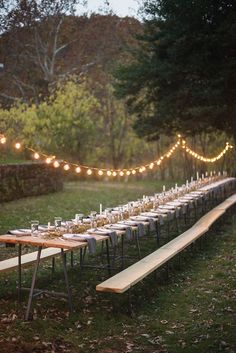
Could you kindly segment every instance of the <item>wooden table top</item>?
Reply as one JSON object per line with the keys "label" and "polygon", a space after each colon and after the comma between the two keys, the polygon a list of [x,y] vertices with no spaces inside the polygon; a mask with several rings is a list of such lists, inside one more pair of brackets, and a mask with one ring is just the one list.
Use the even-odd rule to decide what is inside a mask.
{"label": "wooden table top", "polygon": [[[61,238],[47,239],[46,239],[41,236],[34,237],[30,235],[28,236],[5,235],[4,235],[0,235],[0,243],[22,244],[26,245],[37,246],[58,248],[72,250],[76,248],[83,248],[87,246],[87,242],[83,241],[65,240]],[[101,241],[110,238],[107,236],[90,234],[92,235],[90,236],[96,239],[96,241]]]}

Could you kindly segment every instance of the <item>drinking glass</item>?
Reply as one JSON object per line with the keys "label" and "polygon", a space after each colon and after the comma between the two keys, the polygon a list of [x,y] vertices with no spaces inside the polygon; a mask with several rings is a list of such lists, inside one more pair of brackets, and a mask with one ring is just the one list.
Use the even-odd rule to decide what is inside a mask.
{"label": "drinking glass", "polygon": [[55,217],[54,220],[54,224],[56,229],[60,229],[60,228],[62,224],[62,218],[60,217]]}
{"label": "drinking glass", "polygon": [[33,236],[37,236],[38,234],[39,221],[35,220],[33,220],[29,223],[31,223],[31,235]]}

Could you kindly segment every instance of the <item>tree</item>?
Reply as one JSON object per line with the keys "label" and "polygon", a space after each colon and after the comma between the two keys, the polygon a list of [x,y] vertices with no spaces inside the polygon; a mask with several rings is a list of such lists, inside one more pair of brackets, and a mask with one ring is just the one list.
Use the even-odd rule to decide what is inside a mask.
{"label": "tree", "polygon": [[139,36],[140,48],[134,51],[133,63],[119,68],[115,75],[118,79],[117,92],[119,96],[126,96],[131,110],[137,114],[137,118],[135,126],[137,132],[151,139],[157,139],[161,132],[169,133],[179,131],[190,134],[217,129],[224,131],[235,139],[236,145],[236,96],[236,2],[232,0],[200,0],[196,1],[174,0],[150,0],[144,2],[144,34]]}
{"label": "tree", "polygon": [[34,101],[39,101],[39,94],[44,94],[49,92],[50,85],[58,81],[59,78],[67,78],[71,73],[75,73],[74,63],[68,67],[66,64],[58,63],[65,51],[73,42],[79,40],[74,35],[74,23],[69,21],[70,15],[73,15],[76,9],[76,5],[87,2],[84,0],[24,0],[6,1],[2,0],[0,12],[2,45],[6,50],[2,49],[2,56],[5,56],[6,66],[3,77],[10,87],[10,95],[8,87],[7,91],[2,91],[0,86],[0,96],[7,100],[11,103],[22,97],[26,101],[33,97]]}

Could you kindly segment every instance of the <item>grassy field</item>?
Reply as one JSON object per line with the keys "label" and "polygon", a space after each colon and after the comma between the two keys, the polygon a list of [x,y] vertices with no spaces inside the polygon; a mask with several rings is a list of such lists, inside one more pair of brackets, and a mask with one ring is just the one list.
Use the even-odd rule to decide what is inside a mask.
{"label": "grassy field", "polygon": [[[93,270],[79,271],[77,267],[69,271],[76,311],[69,318],[66,301],[48,297],[40,298],[34,301],[34,321],[26,323],[22,320],[28,295],[23,297],[23,304],[19,306],[15,289],[17,274],[13,272],[0,276],[0,352],[37,352],[41,353],[52,352],[74,352],[85,353],[89,352],[108,353],[142,352],[153,353],[200,353],[235,352],[236,346],[235,328],[236,276],[236,214],[226,220],[222,225],[210,233],[205,240],[201,252],[197,246],[194,252],[186,252],[179,269],[173,261],[170,277],[166,280],[164,270],[156,277],[152,275],[135,288],[132,293],[132,300],[134,308],[133,318],[126,311],[127,297],[118,295],[113,298],[116,310],[113,312],[111,296],[95,292],[95,285],[106,277],[106,273]],[[0,234],[12,227],[27,225],[30,219],[38,219],[42,222],[53,220],[53,216],[61,216],[66,219],[81,211],[86,213],[91,210],[98,210],[100,202],[106,207],[116,205],[157,191],[163,186],[155,182],[145,182],[122,184],[84,183],[67,183],[63,192],[44,196],[24,199],[15,202],[5,203],[0,206]],[[50,266],[48,262],[40,272],[38,286],[47,287],[58,290],[63,289],[62,273],[58,263],[54,280],[50,281]],[[28,285],[32,274],[31,269],[25,269],[24,274],[25,281]],[[11,248],[0,248],[0,252],[6,256],[13,252]],[[142,249],[147,246],[142,242]]]}

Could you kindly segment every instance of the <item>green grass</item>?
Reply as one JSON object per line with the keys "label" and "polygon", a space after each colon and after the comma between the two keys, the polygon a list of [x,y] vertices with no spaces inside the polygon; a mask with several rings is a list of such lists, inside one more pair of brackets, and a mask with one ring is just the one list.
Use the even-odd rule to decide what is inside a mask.
{"label": "green grass", "polygon": [[[228,218],[224,225],[208,234],[203,244],[203,251],[197,247],[193,253],[186,251],[180,270],[174,260],[171,264],[173,269],[168,280],[164,280],[164,272],[156,278],[152,275],[132,290],[132,300],[134,307],[134,318],[126,313],[127,296],[114,296],[116,312],[112,310],[111,295],[96,293],[95,286],[106,277],[106,273],[89,270],[79,272],[77,267],[69,271],[76,311],[69,318],[66,302],[53,298],[40,298],[34,301],[34,321],[27,323],[22,320],[28,295],[24,295],[22,307],[18,306],[16,293],[14,287],[18,275],[13,272],[0,277],[0,352],[74,352],[85,353],[90,352],[109,353],[113,352],[180,353],[205,353],[234,352],[236,347],[235,332],[236,270],[235,266],[236,254],[236,215]],[[38,218],[44,222],[56,215],[61,215],[66,218],[80,211],[86,212],[92,209],[98,209],[100,202],[107,206],[115,205],[156,191],[160,186],[156,183],[146,183],[111,184],[82,182],[84,183],[68,183],[62,193],[25,199],[1,205],[1,230],[5,230],[14,223],[16,227],[33,218]],[[58,263],[54,280],[50,282],[50,271],[48,262],[40,272],[38,286],[47,287],[58,290],[63,289],[62,273]],[[32,269],[25,269],[24,278],[27,284],[32,274]],[[150,249],[156,245],[150,241]],[[143,240],[142,249],[147,247]]]}

